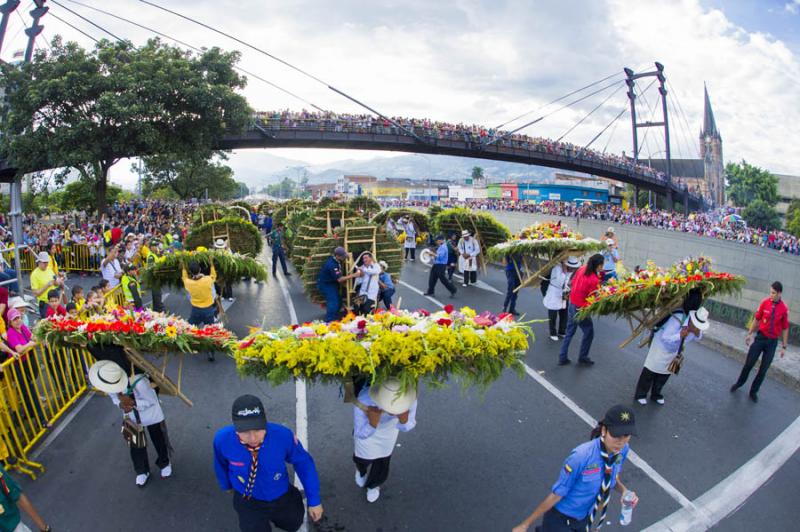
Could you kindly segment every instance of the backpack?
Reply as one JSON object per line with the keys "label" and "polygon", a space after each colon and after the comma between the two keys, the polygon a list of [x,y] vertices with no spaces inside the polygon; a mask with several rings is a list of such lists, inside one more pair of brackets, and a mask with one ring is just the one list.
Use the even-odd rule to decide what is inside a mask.
{"label": "backpack", "polygon": [[540,289],[543,297],[546,296],[547,291],[549,287],[551,279],[552,269],[547,273],[546,277],[541,277]]}

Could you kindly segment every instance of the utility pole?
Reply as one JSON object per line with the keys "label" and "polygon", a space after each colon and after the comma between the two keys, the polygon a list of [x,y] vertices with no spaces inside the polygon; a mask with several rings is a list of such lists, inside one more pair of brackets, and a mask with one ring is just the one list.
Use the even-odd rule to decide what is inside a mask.
{"label": "utility pole", "polygon": [[[672,175],[667,100],[666,79],[663,72],[665,67],[659,62],[655,62],[655,70],[636,74],[631,68],[625,68],[624,71],[627,77],[626,81],[631,108],[632,127],[634,156],[634,163],[637,164],[639,159],[638,129],[645,127],[664,127],[667,184],[666,189],[667,200],[670,210],[672,207]],[[636,96],[635,92],[636,80],[644,77],[655,77],[659,83],[659,91],[662,102],[662,122],[650,122],[638,123],[636,116]],[[636,187],[636,203],[638,207],[638,187]]]}

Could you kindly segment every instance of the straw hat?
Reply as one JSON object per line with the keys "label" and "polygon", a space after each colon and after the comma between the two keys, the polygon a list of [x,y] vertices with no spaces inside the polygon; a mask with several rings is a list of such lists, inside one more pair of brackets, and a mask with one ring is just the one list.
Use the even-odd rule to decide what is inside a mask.
{"label": "straw hat", "polygon": [[401,387],[400,381],[396,379],[389,379],[378,387],[370,387],[369,394],[373,401],[384,411],[392,415],[398,415],[407,412],[417,398],[416,390],[410,390],[402,394],[400,393]]}
{"label": "straw hat", "polygon": [[223,238],[219,238],[215,240],[214,244],[214,248],[219,249],[225,249],[226,247],[226,242]]}
{"label": "straw hat", "polygon": [[469,231],[465,229],[466,230],[462,230],[461,235],[463,237],[467,237],[471,236]]}
{"label": "straw hat", "polygon": [[124,370],[117,364],[110,360],[100,360],[91,366],[88,374],[91,384],[96,388],[106,393],[113,394],[124,392],[128,386],[128,377]]}
{"label": "straw hat", "polygon": [[580,262],[578,258],[574,256],[570,256],[567,260],[566,262],[566,266],[570,268],[579,268],[580,266]]}

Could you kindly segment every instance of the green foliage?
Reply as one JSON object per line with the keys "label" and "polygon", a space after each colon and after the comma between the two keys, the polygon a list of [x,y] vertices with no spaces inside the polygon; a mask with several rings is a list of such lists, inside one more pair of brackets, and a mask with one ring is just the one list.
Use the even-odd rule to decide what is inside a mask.
{"label": "green foliage", "polygon": [[346,205],[367,219],[370,219],[373,215],[381,210],[381,207],[377,200],[366,196],[355,196]]}
{"label": "green foliage", "polygon": [[432,222],[432,228],[435,233],[444,235],[446,239],[452,233],[457,233],[460,237],[462,230],[469,230],[471,234],[479,239],[483,251],[495,245],[510,239],[511,234],[508,228],[494,219],[491,215],[481,212],[476,212],[463,208],[452,208],[440,212]]}
{"label": "green foliage", "polygon": [[182,287],[182,267],[192,261],[196,261],[202,266],[208,266],[213,261],[219,281],[234,284],[239,283],[245,277],[251,278],[261,281],[267,281],[268,275],[265,266],[257,260],[250,257],[224,252],[211,250],[203,252],[178,252],[165,255],[141,270],[141,280],[144,285],[150,287],[168,286],[177,287]]}
{"label": "green foliage", "polygon": [[781,221],[778,212],[768,203],[760,198],[750,202],[742,212],[742,217],[748,224],[751,228],[758,228],[766,230],[772,230],[781,228]]}
{"label": "green foliage", "polygon": [[246,100],[235,91],[245,86],[245,80],[233,68],[240,58],[238,52],[226,53],[217,48],[206,49],[199,56],[153,39],[140,48],[127,41],[114,43],[104,40],[88,51],[73,43],[64,43],[56,37],[49,50],[39,49],[33,62],[19,66],[3,64],[0,85],[8,98],[2,110],[0,152],[21,171],[27,172],[50,168],[65,168],[56,177],[62,183],[73,168],[94,189],[98,210],[106,210],[109,169],[122,158],[137,154],[171,153],[178,157],[210,157],[213,148],[225,133],[242,130],[250,120],[251,112]]}
{"label": "green foliage", "polygon": [[385,229],[387,220],[390,219],[397,221],[405,216],[410,216],[413,220],[414,224],[419,232],[429,232],[430,228],[430,220],[428,216],[422,212],[417,210],[405,208],[393,208],[382,211],[373,217],[372,222],[376,224],[383,229]]}
{"label": "green foliage", "polygon": [[442,206],[435,204],[431,204],[427,210],[427,215],[430,220],[434,219],[438,214],[444,210]]}
{"label": "green foliage", "polygon": [[791,203],[787,212],[786,219],[786,229],[795,236],[800,237],[800,200],[794,199]]}
{"label": "green foliage", "polygon": [[240,218],[229,217],[208,222],[198,226],[193,226],[187,235],[185,242],[186,248],[193,249],[201,246],[212,248],[214,244],[214,240],[227,232],[230,238],[228,245],[231,251],[252,257],[257,258],[263,249],[263,240],[257,227],[251,223]]}
{"label": "green foliage", "polygon": [[177,193],[173,189],[169,187],[159,187],[145,195],[152,200],[173,201],[181,199]]}
{"label": "green foliage", "polygon": [[233,170],[225,164],[194,154],[182,158],[171,154],[158,154],[141,158],[144,164],[143,189],[143,194],[149,197],[154,190],[161,188],[170,188],[179,199],[204,198],[207,191],[209,199],[222,201],[240,197],[240,184],[233,179]]}
{"label": "green foliage", "polygon": [[307,178],[298,182],[288,177],[284,177],[283,180],[278,183],[271,184],[266,187],[266,192],[271,196],[284,199],[297,198],[310,198],[311,192],[306,188],[307,182]]}
{"label": "green foliage", "polygon": [[[54,199],[54,203],[61,212],[67,212],[74,209],[79,210],[85,210],[88,212],[94,212],[97,205],[95,191],[91,184],[84,180],[77,180],[69,183],[60,190],[51,194]],[[107,199],[110,204],[119,201],[125,201],[122,197],[124,192],[120,187],[113,185],[109,185],[107,191]]]}
{"label": "green foliage", "polygon": [[743,207],[750,205],[754,200],[761,200],[770,206],[774,206],[778,200],[778,179],[769,172],[758,167],[749,164],[744,160],[740,163],[728,163],[725,168],[727,179],[727,193],[729,198],[736,206]]}
{"label": "green foliage", "polygon": [[472,180],[481,179],[484,177],[484,172],[483,168],[479,166],[476,166],[472,168],[471,175]]}

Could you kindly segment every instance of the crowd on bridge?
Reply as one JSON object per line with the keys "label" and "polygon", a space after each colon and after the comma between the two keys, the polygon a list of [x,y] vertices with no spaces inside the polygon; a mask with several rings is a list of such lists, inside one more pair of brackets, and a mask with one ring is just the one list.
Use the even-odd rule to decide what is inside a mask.
{"label": "crowd on bridge", "polygon": [[[465,207],[486,211],[504,211],[567,217],[581,219],[606,221],[614,224],[648,227],[758,246],[790,255],[800,256],[800,238],[784,230],[768,230],[751,227],[741,222],[726,222],[725,218],[731,214],[727,208],[704,212],[694,212],[687,215],[674,211],[646,208],[633,208],[625,209],[619,205],[564,202],[548,200],[540,203],[528,203],[489,199],[475,199],[464,201],[446,200],[438,203],[445,207]],[[396,207],[407,206],[428,207],[430,202],[422,201],[390,200],[383,202],[385,207]]]}
{"label": "crowd on bridge", "polygon": [[510,132],[480,125],[459,123],[455,124],[424,118],[393,117],[389,119],[365,114],[346,114],[329,112],[280,110],[256,113],[262,126],[273,129],[309,129],[348,133],[403,134],[410,132],[426,140],[456,140],[465,142],[468,146],[476,148],[491,145],[527,150],[566,158],[569,162],[601,164],[632,174],[637,174],[662,184],[667,184],[667,175],[646,165],[639,164],[629,157],[595,150],[568,142]]}

